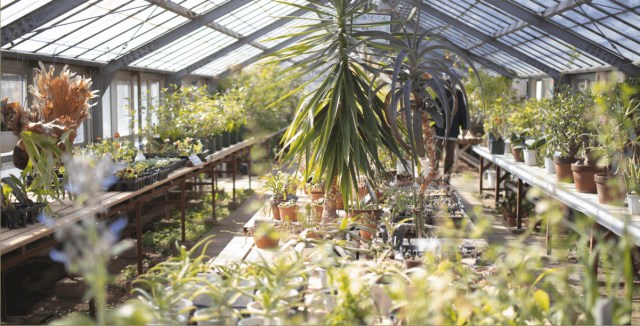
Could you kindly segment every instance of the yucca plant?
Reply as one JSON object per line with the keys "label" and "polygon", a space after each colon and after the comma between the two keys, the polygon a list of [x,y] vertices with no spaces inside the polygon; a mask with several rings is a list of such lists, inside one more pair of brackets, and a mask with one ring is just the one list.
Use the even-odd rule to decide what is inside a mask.
{"label": "yucca plant", "polygon": [[[431,92],[441,99],[447,98],[447,89],[455,94],[455,86],[465,89],[443,60],[425,58],[427,54],[440,50],[456,50],[433,32],[421,33],[388,33],[377,31],[358,32],[358,28],[370,27],[387,23],[365,24],[354,24],[358,17],[372,10],[367,0],[331,0],[326,1],[312,1],[310,6],[290,4],[317,14],[319,18],[304,26],[304,31],[282,37],[305,36],[299,43],[273,54],[280,59],[306,57],[291,68],[299,70],[290,78],[313,73],[315,77],[289,93],[293,95],[316,80],[320,86],[301,99],[293,121],[283,138],[287,152],[283,156],[284,161],[306,160],[305,177],[325,178],[326,198],[322,221],[326,222],[336,217],[334,199],[339,185],[345,203],[349,202],[352,188],[357,188],[358,173],[371,177],[375,170],[384,170],[383,164],[377,155],[379,146],[406,163],[401,147],[408,151],[415,162],[425,155],[424,137],[433,145],[427,118],[431,119],[440,126],[448,128],[458,100],[450,104],[448,100],[437,102]],[[366,54],[385,59],[387,63],[377,62],[360,54]],[[382,74],[392,75],[392,80],[380,83],[378,77]],[[406,117],[405,123],[397,123],[400,110]],[[436,78],[443,73],[450,77],[449,82]],[[384,99],[388,90],[390,95],[385,107]],[[432,145],[430,157],[436,157]],[[411,96],[415,101],[416,105],[411,105]]]}

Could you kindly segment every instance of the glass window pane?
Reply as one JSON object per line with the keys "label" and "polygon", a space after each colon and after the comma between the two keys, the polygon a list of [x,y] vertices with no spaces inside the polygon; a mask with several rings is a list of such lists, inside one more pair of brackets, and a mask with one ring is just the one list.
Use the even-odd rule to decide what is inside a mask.
{"label": "glass window pane", "polygon": [[121,136],[125,136],[130,134],[130,125],[132,122],[132,114],[130,113],[131,87],[131,80],[117,80],[116,85],[116,117],[117,131]]}

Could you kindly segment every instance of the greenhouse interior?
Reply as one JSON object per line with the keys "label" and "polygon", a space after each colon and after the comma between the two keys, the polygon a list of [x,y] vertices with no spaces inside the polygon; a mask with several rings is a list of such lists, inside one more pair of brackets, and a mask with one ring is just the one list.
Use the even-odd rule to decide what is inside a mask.
{"label": "greenhouse interior", "polygon": [[1,185],[0,210],[1,324],[6,325],[595,325],[640,324],[640,241],[640,0],[0,0],[1,38]]}

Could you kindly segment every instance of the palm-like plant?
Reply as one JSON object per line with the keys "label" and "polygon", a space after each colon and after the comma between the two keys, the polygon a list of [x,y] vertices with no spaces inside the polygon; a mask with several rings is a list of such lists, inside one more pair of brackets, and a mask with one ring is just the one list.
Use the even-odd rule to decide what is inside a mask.
{"label": "palm-like plant", "polygon": [[[314,72],[315,77],[289,94],[294,94],[322,76],[320,86],[301,99],[292,123],[284,136],[285,147],[288,151],[283,160],[306,159],[305,177],[325,178],[326,197],[322,220],[325,222],[336,217],[334,198],[339,185],[345,203],[349,202],[352,188],[357,187],[358,174],[372,176],[374,169],[383,170],[383,165],[378,156],[378,147],[383,148],[404,161],[401,147],[408,151],[415,162],[426,155],[425,138],[430,145],[429,155],[435,163],[435,154],[429,120],[434,120],[438,126],[449,128],[458,104],[456,95],[451,103],[447,100],[436,101],[432,93],[440,99],[448,99],[447,90],[452,94],[456,93],[455,87],[465,88],[443,60],[426,58],[432,51],[457,50],[444,39],[431,32],[421,33],[389,33],[377,31],[357,32],[358,28],[371,26],[352,22],[370,10],[368,0],[329,0],[325,1],[310,1],[314,5],[306,6],[290,4],[316,13],[319,17],[302,32],[282,37],[307,36],[296,44],[274,54],[280,59],[307,57],[291,68],[300,70],[290,78]],[[360,54],[373,54],[378,58],[389,59],[387,64],[377,62]],[[392,78],[380,83],[377,76],[388,73]],[[450,83],[435,77],[442,74],[449,76]],[[405,116],[405,123],[398,123],[398,111]],[[387,104],[383,101],[388,90]],[[403,140],[403,134],[409,139],[408,143]]]}
{"label": "palm-like plant", "polygon": [[382,164],[377,157],[378,147],[382,146],[400,157],[400,151],[394,140],[384,110],[381,98],[369,99],[371,78],[365,71],[364,62],[357,56],[358,48],[364,46],[353,35],[354,25],[351,20],[367,12],[368,0],[329,0],[324,3],[320,1],[311,1],[313,5],[305,6],[290,4],[317,13],[320,18],[312,21],[305,31],[296,34],[307,36],[296,44],[276,53],[279,59],[306,56],[303,60],[291,68],[301,70],[291,78],[321,70],[315,77],[289,94],[299,91],[321,76],[326,76],[318,88],[303,97],[296,111],[293,121],[283,137],[288,151],[282,159],[290,161],[304,157],[306,161],[305,177],[328,180],[325,185],[326,198],[322,220],[326,221],[337,217],[335,209],[335,196],[339,185],[345,203],[349,202],[351,190],[356,185],[358,173],[373,176],[372,165],[382,170]]}

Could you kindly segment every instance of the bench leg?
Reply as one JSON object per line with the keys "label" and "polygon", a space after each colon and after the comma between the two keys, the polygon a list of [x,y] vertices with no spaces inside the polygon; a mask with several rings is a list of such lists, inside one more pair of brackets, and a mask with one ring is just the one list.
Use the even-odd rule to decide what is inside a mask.
{"label": "bench leg", "polygon": [[247,167],[248,183],[249,189],[252,189],[252,184],[251,186],[252,179],[251,174],[252,160],[251,151],[251,147],[249,147],[248,150]]}
{"label": "bench leg", "polygon": [[136,213],[136,245],[137,261],[138,275],[141,275],[143,273],[142,242],[142,233],[141,208],[142,202],[137,202],[135,207]]}
{"label": "bench leg", "polygon": [[546,253],[547,255],[551,255],[552,249],[552,239],[550,218],[547,217],[546,222],[546,235],[545,239],[546,249]]}
{"label": "bench leg", "polygon": [[483,189],[483,182],[484,164],[484,158],[481,156],[480,155],[479,162],[479,194],[482,195]]}
{"label": "bench leg", "polygon": [[181,219],[181,239],[182,243],[186,243],[186,203],[185,186],[186,180],[183,180],[181,184],[181,197],[180,201]]}
{"label": "bench leg", "polygon": [[516,208],[516,227],[518,230],[522,229],[522,214],[523,216],[522,207],[522,201],[524,193],[523,185],[523,181],[519,178],[518,178],[517,183],[517,187]]}
{"label": "bench leg", "polygon": [[498,207],[499,201],[500,186],[500,182],[501,178],[500,177],[501,173],[501,169],[497,164],[495,167],[496,171],[496,175],[495,194],[495,206]]}
{"label": "bench leg", "polygon": [[217,222],[216,211],[216,186],[217,180],[216,171],[216,167],[215,163],[211,163],[211,185],[212,205],[212,219],[214,223]]}
{"label": "bench leg", "polygon": [[232,203],[236,204],[236,183],[237,163],[237,156],[234,154],[232,158],[233,162],[232,173],[232,184],[233,182],[232,191]]}

